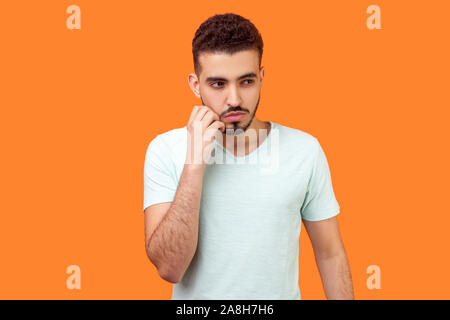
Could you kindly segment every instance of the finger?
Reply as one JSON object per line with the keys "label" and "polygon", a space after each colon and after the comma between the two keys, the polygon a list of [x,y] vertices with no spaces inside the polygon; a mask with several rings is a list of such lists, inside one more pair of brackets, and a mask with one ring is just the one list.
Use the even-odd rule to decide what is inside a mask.
{"label": "finger", "polygon": [[[202,106],[202,107],[207,109],[207,112],[213,113],[216,117],[217,115],[217,120],[219,119],[219,115],[210,107],[205,105],[206,106]],[[214,118],[216,118],[215,116]]]}
{"label": "finger", "polygon": [[215,123],[206,129],[204,136],[204,141],[208,141],[209,142],[221,136],[221,128],[224,127],[220,122],[215,122]]}
{"label": "finger", "polygon": [[210,128],[222,131],[223,133],[225,129],[225,123],[221,121],[214,121],[208,128],[208,129]]}
{"label": "finger", "polygon": [[194,106],[191,112],[190,117],[188,121],[188,124],[192,123],[191,122],[195,117],[199,109],[199,106]]}
{"label": "finger", "polygon": [[208,111],[204,116],[202,120],[203,126],[203,130],[204,130],[214,121],[219,119],[218,115],[212,111]]}
{"label": "finger", "polygon": [[198,111],[195,117],[194,116],[194,120],[198,121],[202,121],[202,119],[209,109],[208,108],[204,106],[200,106]]}

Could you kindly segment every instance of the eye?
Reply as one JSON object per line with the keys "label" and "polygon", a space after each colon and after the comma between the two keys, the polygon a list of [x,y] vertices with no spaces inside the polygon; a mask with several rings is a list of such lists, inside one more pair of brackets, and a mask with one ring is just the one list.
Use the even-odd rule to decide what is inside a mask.
{"label": "eye", "polygon": [[213,87],[219,88],[223,86],[214,86],[214,84],[218,84],[218,83],[222,84],[225,82],[217,81],[219,82],[215,82],[210,85]]}
{"label": "eye", "polygon": [[247,79],[245,80],[244,81],[244,82],[249,81],[248,85],[249,84],[250,84],[254,82],[252,79]]}

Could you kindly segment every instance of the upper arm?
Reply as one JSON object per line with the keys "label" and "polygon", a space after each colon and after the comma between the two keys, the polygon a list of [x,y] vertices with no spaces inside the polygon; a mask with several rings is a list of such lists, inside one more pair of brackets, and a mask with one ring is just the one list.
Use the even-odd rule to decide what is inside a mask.
{"label": "upper arm", "polygon": [[147,254],[149,253],[149,243],[151,236],[170,208],[171,202],[163,202],[165,203],[160,203],[152,205],[146,208],[144,212],[145,216],[144,218],[145,230],[145,242]]}
{"label": "upper arm", "polygon": [[312,244],[315,256],[319,258],[324,258],[342,254],[344,251],[342,240],[340,235],[338,223],[337,216],[328,219],[317,221],[313,221],[303,220],[304,225]]}
{"label": "upper arm", "polygon": [[[173,201],[177,190],[177,175],[175,165],[172,160],[170,149],[163,143],[159,135],[156,138],[152,140],[147,149],[144,166],[144,194],[143,203],[145,212],[148,207],[162,203],[169,203]],[[160,211],[159,206],[154,209]]]}
{"label": "upper arm", "polygon": [[333,188],[330,169],[328,163],[325,153],[318,140],[315,137],[314,142],[314,159],[312,164],[310,181],[309,180],[303,203],[300,210],[301,216],[303,220],[314,221],[318,221],[331,218],[339,213],[340,207],[336,199]]}

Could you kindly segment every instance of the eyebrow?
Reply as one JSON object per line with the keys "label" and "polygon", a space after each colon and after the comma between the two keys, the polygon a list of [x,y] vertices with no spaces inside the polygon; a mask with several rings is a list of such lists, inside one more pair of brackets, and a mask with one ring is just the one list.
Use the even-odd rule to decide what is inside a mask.
{"label": "eyebrow", "polygon": [[[215,81],[228,81],[228,79],[221,77],[207,77],[206,80],[206,82]],[[252,72],[248,73],[247,73],[237,78],[237,80],[240,80],[244,78],[251,78],[256,77],[256,74]]]}

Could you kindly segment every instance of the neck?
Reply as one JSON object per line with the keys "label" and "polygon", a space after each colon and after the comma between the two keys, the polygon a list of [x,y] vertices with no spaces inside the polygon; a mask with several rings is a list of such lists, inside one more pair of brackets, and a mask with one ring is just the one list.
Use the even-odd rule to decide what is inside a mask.
{"label": "neck", "polygon": [[[230,144],[230,149],[234,146],[234,150],[229,150],[231,152],[235,154],[237,153],[237,149],[238,143],[242,143],[242,139],[245,139],[245,153],[247,154],[251,152],[258,147],[265,139],[260,130],[266,130],[266,137],[268,136],[271,129],[269,122],[265,122],[261,121],[255,117],[250,125],[245,132],[236,136],[229,136],[224,133],[222,136],[222,144],[224,148],[227,148],[227,138]],[[261,134],[263,139],[259,140]],[[256,132],[256,137],[254,136]]]}

